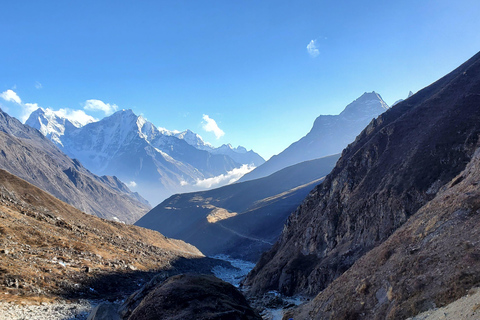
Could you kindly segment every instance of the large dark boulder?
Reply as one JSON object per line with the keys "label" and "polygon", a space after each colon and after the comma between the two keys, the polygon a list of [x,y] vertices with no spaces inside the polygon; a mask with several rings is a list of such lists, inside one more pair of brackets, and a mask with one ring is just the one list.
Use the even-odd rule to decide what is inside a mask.
{"label": "large dark boulder", "polygon": [[161,283],[149,293],[133,312],[128,320],[152,320],[161,319],[166,320],[195,319],[200,320],[204,319],[221,320],[253,320],[262,318],[250,307],[242,294],[232,285],[210,275],[203,275],[184,274],[171,277]]}

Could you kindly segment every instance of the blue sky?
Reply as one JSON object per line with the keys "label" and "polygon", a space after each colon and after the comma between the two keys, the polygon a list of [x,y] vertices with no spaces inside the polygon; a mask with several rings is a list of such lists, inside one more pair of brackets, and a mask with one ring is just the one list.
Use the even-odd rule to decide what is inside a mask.
{"label": "blue sky", "polygon": [[[83,111],[99,119],[114,109],[132,109],[158,126],[173,130],[191,129],[216,146],[227,142],[253,149],[266,158],[278,153],[307,133],[319,114],[339,114],[346,105],[367,91],[378,91],[388,104],[419,90],[455,68],[480,50],[480,4],[479,0],[439,1],[134,1],[3,1],[0,14],[0,94],[12,90],[22,100],[20,104],[0,98],[0,107],[17,118],[22,118],[22,109],[38,106],[54,109],[83,110],[89,99],[103,102],[104,112],[93,108]],[[224,134],[221,138],[203,129],[205,116],[215,121]]]}

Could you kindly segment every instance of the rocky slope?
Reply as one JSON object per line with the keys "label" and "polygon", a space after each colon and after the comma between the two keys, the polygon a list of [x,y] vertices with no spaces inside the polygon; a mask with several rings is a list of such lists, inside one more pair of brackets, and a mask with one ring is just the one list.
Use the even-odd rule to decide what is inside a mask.
{"label": "rocky slope", "polygon": [[160,270],[176,269],[202,269],[205,264],[212,266],[213,262],[205,258],[198,249],[179,240],[169,239],[154,231],[102,219],[83,213],[23,180],[0,169],[0,292],[2,299],[15,300],[23,298],[32,300],[36,297],[53,298],[91,298],[116,299],[134,291],[143,282],[147,281]]}
{"label": "rocky slope", "polygon": [[[479,53],[454,71],[408,99],[398,104],[371,122],[352,144],[346,148],[336,166],[324,182],[312,191],[297,210],[290,216],[280,239],[260,260],[245,282],[253,295],[270,290],[277,290],[288,295],[298,294],[315,295],[326,288],[368,251],[381,244],[423,206],[433,199],[440,188],[464,170],[478,146],[480,132],[480,55]],[[435,283],[427,279],[419,282],[419,286]],[[467,275],[465,281],[471,281],[471,277]],[[429,264],[433,269],[435,264]]]}
{"label": "rocky slope", "polygon": [[38,129],[48,137],[64,152],[69,156],[80,160],[84,166],[96,174],[103,175],[114,175],[127,183],[153,204],[157,204],[172,194],[197,190],[201,189],[197,182],[224,174],[244,164],[260,163],[264,160],[253,151],[247,152],[243,149],[223,148],[214,148],[203,142],[200,136],[188,130],[181,133],[172,132],[165,129],[156,127],[141,116],[137,116],[130,110],[122,110],[97,122],[89,123],[83,126],[77,126],[66,120],[58,117],[51,117],[45,110],[39,109],[31,114],[26,124]]}
{"label": "rocky slope", "polygon": [[38,131],[21,123],[0,110],[0,167],[26,180],[66,202],[87,213],[110,219],[115,219],[129,223],[133,223],[150,209],[149,204],[136,193],[131,192],[124,184],[114,177],[99,177],[93,174],[83,167],[77,160],[73,160],[64,154]]}
{"label": "rocky slope", "polygon": [[[480,284],[480,253],[478,233],[480,229],[480,149],[476,150],[474,157],[465,170],[456,177],[438,192],[436,197],[425,205],[383,243],[369,252],[355,263],[352,267],[306,305],[292,313],[289,317],[303,319],[340,319],[350,317],[358,319],[404,319],[431,308],[443,306],[463,296],[471,289]],[[347,295],[349,302],[344,300]]]}
{"label": "rocky slope", "polygon": [[339,155],[336,155],[301,163],[284,169],[267,177],[247,182],[238,183],[207,191],[174,195],[153,209],[138,221],[136,225],[156,230],[170,237],[178,238],[193,244],[208,255],[225,254],[238,258],[255,262],[263,251],[267,250],[280,235],[285,221],[289,214],[297,207],[312,188],[320,182],[322,178],[330,172],[338,159]]}
{"label": "rocky slope", "polygon": [[307,135],[291,145],[279,154],[274,156],[265,163],[243,177],[238,181],[245,181],[255,179],[266,176],[281,169],[294,164],[339,153],[350,143],[354,141],[356,136],[360,133],[371,120],[387,110],[388,106],[378,93],[373,92],[366,93],[351,103],[338,115],[320,115],[315,121],[311,130]]}

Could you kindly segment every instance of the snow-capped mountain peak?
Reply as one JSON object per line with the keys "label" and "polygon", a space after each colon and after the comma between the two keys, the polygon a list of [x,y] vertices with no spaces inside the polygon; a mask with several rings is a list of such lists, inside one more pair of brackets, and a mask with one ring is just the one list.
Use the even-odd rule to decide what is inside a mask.
{"label": "snow-capped mountain peak", "polygon": [[74,115],[68,117],[64,108],[57,111],[54,111],[48,108],[44,109],[39,107],[37,110],[33,111],[25,123],[26,124],[38,130],[48,138],[57,144],[62,145],[61,138],[65,133],[65,130],[76,128],[79,128],[85,125],[96,121],[97,120],[90,116],[84,117],[74,117]]}
{"label": "snow-capped mountain peak", "polygon": [[349,119],[353,119],[360,120],[366,118],[371,121],[372,114],[380,114],[387,110],[389,107],[384,101],[379,94],[374,91],[370,92],[366,92],[361,96],[348,105],[346,107],[340,114],[339,116]]}
{"label": "snow-capped mountain peak", "polygon": [[264,177],[289,166],[305,161],[316,159],[341,152],[348,144],[354,141],[356,137],[365,127],[371,120],[384,112],[389,108],[378,93],[373,92],[366,92],[358,98],[346,106],[344,110],[338,115],[321,115],[316,118],[312,128],[308,134],[292,144],[278,155],[272,157],[263,165],[242,177],[239,181],[245,181]]}
{"label": "snow-capped mountain peak", "polygon": [[91,171],[100,174],[115,175],[127,182],[131,181],[138,192],[142,193],[152,203],[157,203],[172,194],[182,192],[194,190],[197,181],[201,181],[223,175],[246,164],[258,164],[265,161],[254,152],[241,154],[229,145],[222,148],[215,148],[203,140],[200,135],[188,130],[182,132],[169,130],[157,127],[142,116],[138,116],[130,109],[120,110],[99,121],[84,125],[80,123],[74,123],[68,119],[52,111],[40,109],[30,115],[26,123],[38,129],[55,143],[70,157],[78,159]]}
{"label": "snow-capped mountain peak", "polygon": [[188,129],[184,131],[174,134],[177,138],[181,139],[188,143],[190,145],[198,149],[208,151],[213,149],[213,146],[209,143],[204,141],[201,136],[195,133]]}

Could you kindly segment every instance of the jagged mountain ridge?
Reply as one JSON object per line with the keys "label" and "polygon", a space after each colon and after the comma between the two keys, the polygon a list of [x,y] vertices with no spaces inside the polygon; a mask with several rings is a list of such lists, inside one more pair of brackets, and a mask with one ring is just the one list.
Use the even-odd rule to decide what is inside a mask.
{"label": "jagged mountain ridge", "polygon": [[270,290],[277,290],[288,295],[298,294],[315,295],[326,288],[367,252],[384,241],[424,205],[434,198],[439,188],[449,182],[464,169],[478,147],[480,130],[480,52],[451,73],[385,112],[367,126],[352,144],[346,148],[336,166],[323,183],[314,189],[295,212],[290,216],[280,239],[268,253],[264,254],[245,282],[254,295]]}
{"label": "jagged mountain ridge", "polygon": [[[258,155],[252,151],[248,153],[239,153],[233,149],[225,150],[221,148],[214,149],[205,144],[199,136],[188,130],[184,134],[171,132],[165,129],[157,128],[141,116],[137,116],[130,110],[122,110],[97,122],[90,123],[84,126],[78,127],[70,125],[62,127],[64,133],[50,136],[55,138],[54,142],[68,155],[79,160],[90,170],[98,174],[116,175],[122,180],[130,184],[153,204],[157,203],[174,193],[198,190],[197,182],[223,174],[241,166],[242,162],[235,161],[230,157],[238,153],[237,160],[259,164]],[[30,116],[26,123],[33,127],[44,127],[43,122],[48,121],[44,116],[44,111],[39,109]],[[198,148],[192,145],[195,141],[199,145],[203,144],[206,148]],[[49,124],[48,127],[61,127],[61,125]]]}
{"label": "jagged mountain ridge", "polygon": [[247,150],[244,146],[239,146],[235,148],[230,144],[223,144],[222,146],[215,148],[210,144],[205,142],[199,135],[188,129],[184,131],[179,133],[174,133],[173,135],[179,138],[185,140],[189,144],[193,146],[198,149],[207,151],[213,154],[221,154],[226,155],[230,157],[235,161],[241,164],[252,165],[258,167],[266,161],[263,158],[252,150]]}
{"label": "jagged mountain ridge", "polygon": [[286,218],[294,210],[313,187],[320,182],[322,178],[330,172],[340,155],[334,155],[327,157],[308,161],[285,168],[267,177],[234,184],[206,191],[174,195],[157,206],[138,221],[136,225],[156,230],[170,237],[181,239],[193,244],[207,255],[225,254],[233,257],[252,261],[256,261],[262,252],[268,249],[280,234]]}
{"label": "jagged mountain ridge", "polygon": [[98,177],[87,170],[77,161],[71,159],[63,153],[49,140],[42,135],[39,131],[21,123],[16,119],[0,110],[0,167],[50,193],[61,200],[66,202],[87,213],[110,219],[116,219],[129,223],[133,223],[150,209],[149,203],[137,194],[132,192],[115,177]]}
{"label": "jagged mountain ridge", "polygon": [[340,153],[348,144],[352,142],[355,138],[371,120],[387,110],[388,106],[383,100],[379,94],[374,92],[366,93],[351,103],[338,115],[321,115],[317,117],[310,132],[305,136],[292,144],[279,154],[274,156],[262,165],[242,177],[239,181],[246,181],[266,176],[281,169],[294,164],[334,154]]}

